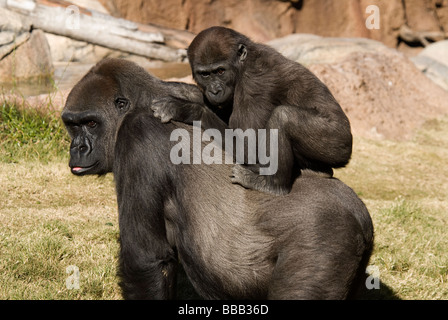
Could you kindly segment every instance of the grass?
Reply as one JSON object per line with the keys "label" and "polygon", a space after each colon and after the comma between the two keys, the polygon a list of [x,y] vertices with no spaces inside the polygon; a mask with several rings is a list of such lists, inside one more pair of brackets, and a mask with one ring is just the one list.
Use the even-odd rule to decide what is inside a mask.
{"label": "grass", "polygon": [[47,162],[55,157],[60,157],[66,154],[69,143],[69,139],[61,122],[56,111],[52,108],[42,109],[26,109],[11,105],[7,103],[2,103],[0,107],[0,161],[5,162],[14,162],[20,159],[35,160]]}
{"label": "grass", "polygon": [[[0,210],[0,299],[120,299],[116,276],[116,259],[118,251],[118,241],[117,209],[112,176],[78,178],[72,175],[68,168],[68,157],[69,139],[57,112],[52,108],[43,111],[27,110],[4,104],[0,110],[1,129],[0,138],[0,196],[2,203]],[[80,272],[80,289],[67,289],[66,281],[72,274],[66,272],[68,266],[77,266]]]}
{"label": "grass", "polygon": [[[119,298],[119,292],[116,282],[116,258],[118,251],[118,237],[117,210],[112,177],[78,179],[70,174],[67,165],[59,161],[44,164],[32,161],[25,163],[2,163],[0,173],[2,187],[0,193],[1,199],[7,199],[0,212],[0,247],[2,259],[0,261],[0,298],[7,299],[102,299]],[[76,265],[80,271],[80,290],[67,290],[65,281],[70,275],[66,273],[67,266]]]}
{"label": "grass", "polygon": [[336,176],[352,187],[366,203],[372,216],[375,228],[375,247],[370,264],[378,267],[380,271],[381,289],[377,292],[371,291],[366,297],[394,299],[448,299],[448,235],[447,231],[448,219],[448,168],[446,160],[448,156],[448,117],[428,121],[415,135],[411,141],[401,142],[371,140],[359,138],[355,139],[353,158],[348,167],[336,172]]}
{"label": "grass", "polygon": [[[2,201],[0,209],[0,299],[121,299],[116,276],[118,241],[117,206],[112,175],[79,178],[71,175],[67,165],[69,140],[57,113],[53,111],[42,112],[23,110],[6,104],[1,106],[0,123],[0,197]],[[448,117],[427,122],[411,141],[401,142],[372,140],[356,137],[352,160],[348,167],[337,171],[335,175],[354,189],[370,209],[375,228],[375,248],[370,264],[376,266],[380,273],[380,290],[366,291],[365,299],[448,299],[448,198],[448,167],[445,162],[448,157]],[[66,272],[68,266],[76,266],[80,271],[79,289],[68,289],[65,282],[73,275]]]}

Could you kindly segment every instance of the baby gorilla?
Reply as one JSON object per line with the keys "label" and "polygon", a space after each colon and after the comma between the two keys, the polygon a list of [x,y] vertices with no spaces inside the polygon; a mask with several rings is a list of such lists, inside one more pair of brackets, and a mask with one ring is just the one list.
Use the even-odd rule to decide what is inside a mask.
{"label": "baby gorilla", "polygon": [[[302,65],[288,59],[268,46],[253,42],[245,36],[233,30],[222,27],[213,27],[200,32],[192,42],[188,50],[188,56],[194,78],[203,94],[204,103],[218,115],[230,128],[243,130],[278,129],[278,171],[271,175],[259,175],[260,165],[238,165],[234,167],[232,181],[245,187],[275,194],[285,194],[289,192],[296,177],[300,175],[302,170],[310,170],[331,177],[333,173],[332,168],[344,167],[349,161],[352,153],[352,138],[349,120],[327,87],[312,73]],[[200,103],[171,98],[162,100],[152,106],[156,116],[161,117],[164,122],[175,120],[187,123],[201,119],[204,108]],[[203,121],[203,128],[218,128],[219,124]],[[266,141],[261,141],[269,151],[270,142],[268,133]]]}

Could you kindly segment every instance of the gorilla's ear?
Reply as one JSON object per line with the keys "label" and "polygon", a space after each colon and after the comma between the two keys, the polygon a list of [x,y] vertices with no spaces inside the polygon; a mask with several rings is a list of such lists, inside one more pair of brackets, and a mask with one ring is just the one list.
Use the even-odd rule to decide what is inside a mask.
{"label": "gorilla's ear", "polygon": [[126,113],[128,110],[130,105],[130,101],[127,99],[123,97],[117,97],[114,102],[116,107],[120,113]]}
{"label": "gorilla's ear", "polygon": [[238,49],[239,62],[240,60],[241,62],[245,60],[247,56],[247,49],[245,45],[243,44],[239,44]]}

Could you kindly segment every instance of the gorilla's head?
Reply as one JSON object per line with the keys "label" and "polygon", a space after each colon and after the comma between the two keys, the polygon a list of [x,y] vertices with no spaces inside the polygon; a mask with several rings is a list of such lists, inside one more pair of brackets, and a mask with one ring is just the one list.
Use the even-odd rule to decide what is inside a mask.
{"label": "gorilla's head", "polygon": [[[124,116],[138,106],[149,106],[153,95],[158,89],[159,80],[151,76],[143,69],[131,62],[119,59],[107,59],[100,62],[89,71],[75,86],[70,93],[62,113],[62,119],[71,138],[70,155],[69,165],[73,174],[78,175],[96,174],[101,175],[113,171],[114,147],[117,133]],[[143,90],[143,84],[149,85]]]}
{"label": "gorilla's head", "polygon": [[193,76],[195,80],[212,106],[216,106],[230,104],[233,102],[235,87],[241,76],[241,70],[246,60],[248,51],[247,48],[251,41],[243,35],[231,29],[223,27],[212,27],[199,33],[192,42],[188,49],[188,54]]}

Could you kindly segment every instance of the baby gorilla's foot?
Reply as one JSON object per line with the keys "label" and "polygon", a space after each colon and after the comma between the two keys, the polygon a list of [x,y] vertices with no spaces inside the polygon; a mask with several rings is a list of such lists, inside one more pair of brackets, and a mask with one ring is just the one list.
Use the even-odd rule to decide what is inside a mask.
{"label": "baby gorilla's foot", "polygon": [[284,195],[290,192],[290,188],[276,184],[275,181],[276,181],[275,176],[263,175],[259,174],[260,169],[259,165],[248,165],[236,164],[232,169],[231,181],[235,184],[239,184],[247,189],[251,189],[261,191],[267,193],[278,195]]}

